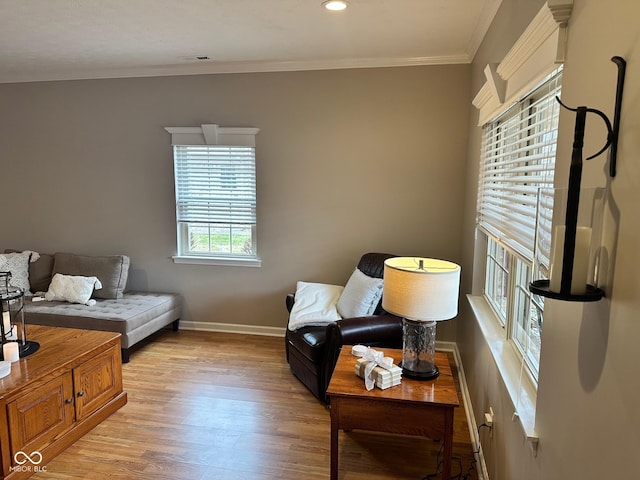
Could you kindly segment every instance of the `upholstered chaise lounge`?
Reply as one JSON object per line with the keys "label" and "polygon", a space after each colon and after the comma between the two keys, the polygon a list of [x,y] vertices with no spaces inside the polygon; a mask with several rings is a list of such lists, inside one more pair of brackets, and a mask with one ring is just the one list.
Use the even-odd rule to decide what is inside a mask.
{"label": "upholstered chaise lounge", "polygon": [[[24,252],[25,256],[24,270],[28,270],[28,280],[21,287],[38,295],[26,297],[24,310],[26,323],[31,324],[116,332],[121,334],[122,362],[128,362],[130,350],[135,344],[170,324],[177,331],[182,313],[182,296],[176,293],[136,292],[126,290],[130,261],[126,255],[90,256],[65,253],[47,254],[35,254],[36,260],[28,261],[28,253]],[[86,304],[68,299],[45,300],[43,294],[51,291],[52,280],[56,274],[78,277],[95,277],[99,279],[102,287],[93,291],[90,301]],[[15,250],[6,250],[4,254],[23,255]]]}

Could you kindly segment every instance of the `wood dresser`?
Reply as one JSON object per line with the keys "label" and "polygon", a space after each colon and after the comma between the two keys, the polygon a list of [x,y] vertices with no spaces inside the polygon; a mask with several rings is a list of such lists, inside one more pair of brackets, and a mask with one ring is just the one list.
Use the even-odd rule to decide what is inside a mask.
{"label": "wood dresser", "polygon": [[27,325],[27,339],[41,344],[38,351],[12,364],[10,375],[0,379],[0,456],[1,478],[12,479],[26,478],[40,471],[45,471],[49,461],[127,402],[127,395],[122,386],[122,366],[120,348],[120,334],[107,332]]}

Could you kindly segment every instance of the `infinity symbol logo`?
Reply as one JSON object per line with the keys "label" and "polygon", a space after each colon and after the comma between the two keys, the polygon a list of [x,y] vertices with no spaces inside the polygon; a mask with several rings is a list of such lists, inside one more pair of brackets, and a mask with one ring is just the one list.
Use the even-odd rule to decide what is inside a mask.
{"label": "infinity symbol logo", "polygon": [[22,451],[17,451],[14,456],[14,461],[19,465],[23,465],[28,461],[35,465],[39,465],[43,459],[42,454],[38,451],[31,452],[31,456]]}

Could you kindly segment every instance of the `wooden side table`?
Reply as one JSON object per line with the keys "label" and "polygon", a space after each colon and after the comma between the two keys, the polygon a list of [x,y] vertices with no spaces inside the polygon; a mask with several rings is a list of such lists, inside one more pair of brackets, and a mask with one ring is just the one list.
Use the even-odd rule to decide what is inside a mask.
{"label": "wooden side table", "polygon": [[[357,358],[351,355],[351,346],[343,346],[327,391],[330,401],[331,429],[331,480],[338,480],[338,430],[351,430],[356,429],[427,437],[443,441],[443,470],[442,479],[449,480],[451,473],[454,409],[459,406],[458,396],[447,354],[436,351],[436,363],[440,371],[440,376],[431,381],[420,381],[403,378],[401,384],[384,390],[377,388],[367,391],[363,379],[355,376],[354,367]],[[393,358],[396,364],[402,360],[402,350],[382,349],[385,355]]]}

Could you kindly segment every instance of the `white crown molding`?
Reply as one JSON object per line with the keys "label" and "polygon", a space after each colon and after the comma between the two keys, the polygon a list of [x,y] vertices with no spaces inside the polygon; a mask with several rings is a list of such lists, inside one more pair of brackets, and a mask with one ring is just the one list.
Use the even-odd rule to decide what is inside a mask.
{"label": "white crown molding", "polygon": [[109,69],[81,70],[73,71],[44,73],[36,77],[31,76],[9,75],[4,76],[0,71],[0,83],[21,83],[47,81],[148,77],[243,73],[256,73],[300,71],[396,67],[458,64],[471,64],[471,57],[466,54],[451,55],[427,57],[397,57],[299,61],[237,62],[207,62],[171,65]]}
{"label": "white crown molding", "polygon": [[566,48],[567,26],[574,0],[548,0],[504,58],[495,69],[489,65],[485,68],[486,82],[473,100],[473,105],[480,110],[479,125],[484,124],[515,101],[559,64],[564,62]]}

